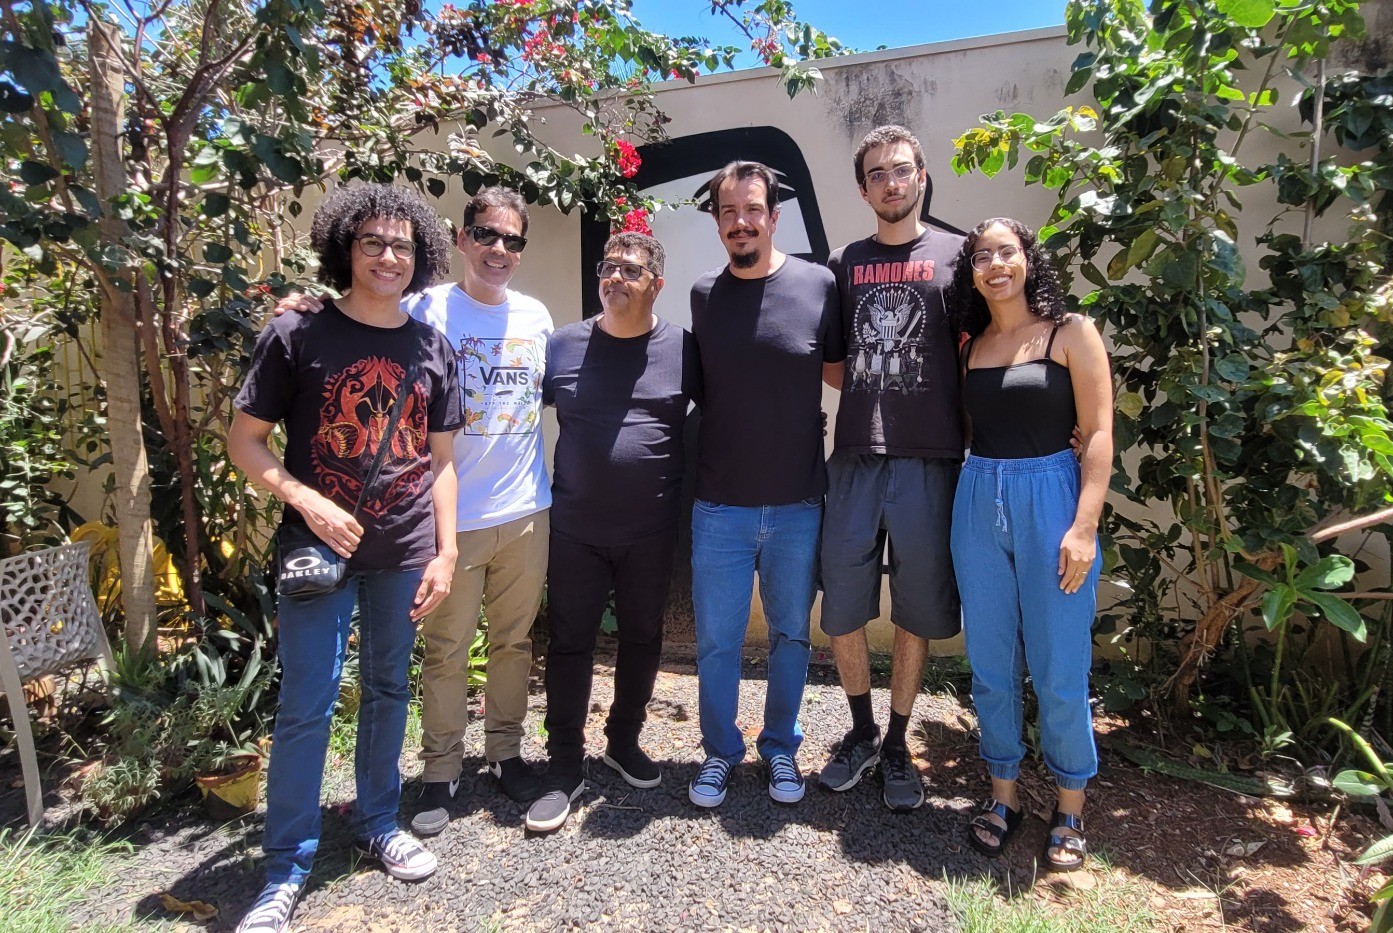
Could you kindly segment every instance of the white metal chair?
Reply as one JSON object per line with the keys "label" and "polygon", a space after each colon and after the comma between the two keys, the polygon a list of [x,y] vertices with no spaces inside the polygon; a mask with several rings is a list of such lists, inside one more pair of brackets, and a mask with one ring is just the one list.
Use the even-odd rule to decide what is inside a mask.
{"label": "white metal chair", "polygon": [[13,718],[22,766],[30,825],[36,825],[43,813],[40,777],[27,704],[21,687],[25,681],[56,673],[82,660],[97,659],[106,670],[113,668],[113,655],[89,584],[88,565],[90,543],[83,542],[32,552],[0,560],[0,693],[5,697]]}

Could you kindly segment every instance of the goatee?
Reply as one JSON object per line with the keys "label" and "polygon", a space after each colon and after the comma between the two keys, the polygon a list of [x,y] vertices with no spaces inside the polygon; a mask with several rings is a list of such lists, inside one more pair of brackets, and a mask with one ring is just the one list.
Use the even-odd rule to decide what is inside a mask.
{"label": "goatee", "polygon": [[760,261],[761,255],[758,249],[747,253],[736,253],[731,255],[731,264],[734,268],[741,269],[750,269],[757,265]]}

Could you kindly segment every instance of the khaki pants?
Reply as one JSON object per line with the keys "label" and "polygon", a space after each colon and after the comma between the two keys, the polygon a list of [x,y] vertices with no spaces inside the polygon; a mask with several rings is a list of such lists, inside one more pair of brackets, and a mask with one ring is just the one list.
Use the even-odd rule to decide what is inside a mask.
{"label": "khaki pants", "polygon": [[476,633],[481,600],[487,621],[489,645],[485,694],[485,757],[493,763],[520,755],[531,662],[530,630],[539,609],[547,570],[549,513],[545,510],[490,528],[458,532],[459,555],[450,594],[424,622],[425,655],[422,667],[422,781],[448,782],[460,776],[467,717],[468,653]]}

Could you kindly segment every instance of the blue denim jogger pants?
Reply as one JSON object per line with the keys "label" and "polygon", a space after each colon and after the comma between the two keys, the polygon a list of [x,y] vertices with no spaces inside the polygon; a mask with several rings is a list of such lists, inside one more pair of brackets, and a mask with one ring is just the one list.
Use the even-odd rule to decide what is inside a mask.
{"label": "blue denim jogger pants", "polygon": [[1081,471],[1071,450],[1040,458],[996,459],[969,456],[959,479],[953,512],[952,555],[962,603],[966,650],[973,672],[973,695],[981,732],[981,754],[993,778],[1016,780],[1025,749],[1022,739],[1022,678],[1028,665],[1039,702],[1042,756],[1062,789],[1082,789],[1098,770],[1088,697],[1088,682],[1092,651],[1091,631],[1102,557],[1096,558],[1081,588],[1069,595],[1059,588],[1059,544],[1076,517]]}

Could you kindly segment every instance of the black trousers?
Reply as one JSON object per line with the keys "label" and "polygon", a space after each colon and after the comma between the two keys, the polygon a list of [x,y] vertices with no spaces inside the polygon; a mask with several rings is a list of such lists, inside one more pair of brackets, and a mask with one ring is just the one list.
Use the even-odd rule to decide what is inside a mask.
{"label": "black trousers", "polygon": [[614,674],[614,699],[604,731],[612,747],[636,744],[655,685],[662,647],[664,606],[669,592],[677,534],[676,526],[626,545],[591,545],[551,533],[548,573],[548,619],[550,634],[545,675],[547,710],[545,719],[550,767],[562,773],[580,773],[584,754],[584,728],[590,706],[594,649],[610,592],[614,592],[619,644]]}

